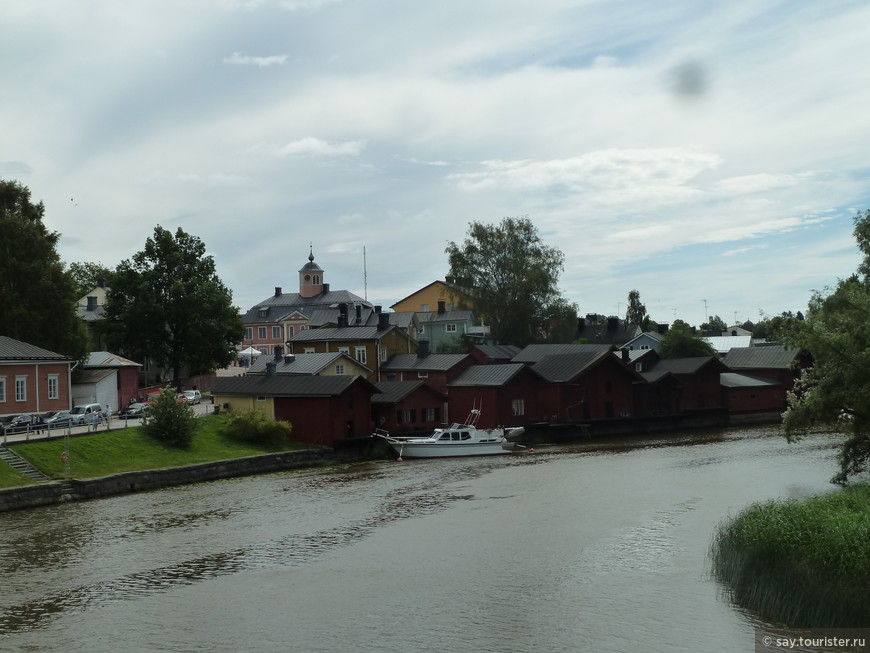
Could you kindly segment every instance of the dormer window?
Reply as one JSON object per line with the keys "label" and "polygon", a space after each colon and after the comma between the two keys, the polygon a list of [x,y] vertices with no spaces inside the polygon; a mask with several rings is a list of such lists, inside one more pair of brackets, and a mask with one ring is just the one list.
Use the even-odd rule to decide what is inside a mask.
{"label": "dormer window", "polygon": [[268,307],[260,307],[258,310],[258,317],[263,318],[267,317],[269,311]]}

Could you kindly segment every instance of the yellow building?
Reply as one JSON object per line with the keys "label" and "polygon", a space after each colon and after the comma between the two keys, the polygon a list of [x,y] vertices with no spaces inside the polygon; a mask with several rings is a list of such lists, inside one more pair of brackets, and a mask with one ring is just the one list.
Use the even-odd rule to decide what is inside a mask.
{"label": "yellow building", "polygon": [[456,288],[443,281],[435,281],[390,306],[395,312],[411,311],[421,313],[438,312],[440,302],[444,303],[440,312],[464,309],[473,310],[473,302],[469,296]]}

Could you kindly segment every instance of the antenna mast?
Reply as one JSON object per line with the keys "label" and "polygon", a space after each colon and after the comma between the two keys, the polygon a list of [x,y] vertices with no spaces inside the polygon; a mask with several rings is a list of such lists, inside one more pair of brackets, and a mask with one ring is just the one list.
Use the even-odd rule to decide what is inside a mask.
{"label": "antenna mast", "polygon": [[367,273],[366,252],[366,248],[364,245],[363,250],[364,276],[364,300],[367,301]]}

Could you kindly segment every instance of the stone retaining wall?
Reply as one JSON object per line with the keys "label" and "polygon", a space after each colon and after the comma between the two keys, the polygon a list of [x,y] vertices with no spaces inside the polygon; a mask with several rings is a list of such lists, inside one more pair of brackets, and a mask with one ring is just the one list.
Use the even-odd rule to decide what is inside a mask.
{"label": "stone retaining wall", "polygon": [[33,486],[0,490],[0,512],[55,504],[70,501],[77,501],[234,477],[330,465],[341,461],[332,450],[304,450],[261,455],[173,468],[131,472],[91,479],[72,479]]}

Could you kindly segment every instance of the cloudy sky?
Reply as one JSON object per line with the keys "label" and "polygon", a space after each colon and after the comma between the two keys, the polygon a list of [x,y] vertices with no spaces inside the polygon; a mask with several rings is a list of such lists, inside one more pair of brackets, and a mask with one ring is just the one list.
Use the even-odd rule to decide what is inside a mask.
{"label": "cloudy sky", "polygon": [[48,227],[61,233],[60,255],[66,261],[99,262],[112,267],[142,249],[154,226],[181,227],[203,239],[237,305],[246,309],[272,294],[275,286],[294,291],[311,243],[328,282],[387,306],[447,273],[446,243],[464,240],[470,221],[496,223],[506,216],[529,216],[545,243],[565,252],[562,292],[584,312],[624,315],[627,293],[636,288],[654,320],[699,323],[716,313],[729,323],[805,308],[810,294],[853,272],[859,259],[851,233],[855,211],[870,208],[870,53],[870,4],[864,1],[736,0],[721,2],[622,0],[490,0],[419,2],[396,0],[3,0],[0,9],[0,178],[20,180],[45,206]]}

